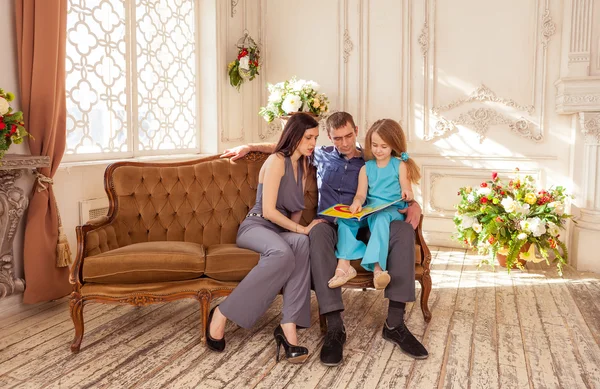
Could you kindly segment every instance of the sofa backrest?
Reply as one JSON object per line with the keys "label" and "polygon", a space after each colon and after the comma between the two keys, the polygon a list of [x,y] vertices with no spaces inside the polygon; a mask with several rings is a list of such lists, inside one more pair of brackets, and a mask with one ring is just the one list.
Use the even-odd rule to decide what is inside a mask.
{"label": "sofa backrest", "polygon": [[[207,246],[224,243],[234,243],[239,225],[255,202],[259,171],[268,155],[260,153],[251,153],[244,158],[233,162],[216,156],[178,163],[147,163],[119,162],[108,166],[105,175],[105,187],[111,203],[109,216],[113,221],[119,247],[135,243],[154,241],[186,241],[198,243]],[[306,210],[302,213],[304,226],[313,219],[316,213],[317,200],[316,177],[312,170],[306,185],[305,198]]]}

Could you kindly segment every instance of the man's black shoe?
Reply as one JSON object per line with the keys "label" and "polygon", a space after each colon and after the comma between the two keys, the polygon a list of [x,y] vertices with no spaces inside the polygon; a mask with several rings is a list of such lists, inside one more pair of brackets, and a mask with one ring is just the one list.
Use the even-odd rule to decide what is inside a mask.
{"label": "man's black shoe", "polygon": [[346,334],[345,329],[343,326],[342,329],[332,330],[328,330],[326,334],[324,343],[322,347],[320,355],[320,359],[323,364],[327,366],[337,366],[342,363],[343,357],[343,346],[346,340]]}
{"label": "man's black shoe", "polygon": [[399,346],[404,353],[416,359],[425,359],[428,357],[428,353],[424,346],[420,343],[408,329],[404,322],[395,328],[388,327],[387,320],[384,325],[382,334],[383,338]]}

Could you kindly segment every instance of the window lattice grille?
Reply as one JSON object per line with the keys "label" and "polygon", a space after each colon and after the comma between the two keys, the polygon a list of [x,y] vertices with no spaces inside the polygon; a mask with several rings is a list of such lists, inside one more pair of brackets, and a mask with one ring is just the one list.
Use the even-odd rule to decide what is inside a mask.
{"label": "window lattice grille", "polygon": [[175,150],[180,152],[197,150],[196,36],[194,0],[69,0],[67,27],[66,93],[67,99],[67,154],[86,154],[90,157],[147,155],[159,150]]}

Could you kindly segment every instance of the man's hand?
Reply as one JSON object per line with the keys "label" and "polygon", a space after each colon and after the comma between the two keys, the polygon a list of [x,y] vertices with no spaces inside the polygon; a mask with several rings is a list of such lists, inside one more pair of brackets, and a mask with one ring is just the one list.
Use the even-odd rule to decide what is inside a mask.
{"label": "man's hand", "polygon": [[417,228],[419,224],[422,211],[420,205],[416,201],[412,201],[407,208],[403,209],[399,209],[398,212],[406,214],[406,222],[412,225],[413,229]]}
{"label": "man's hand", "polygon": [[242,145],[229,149],[225,150],[223,154],[222,153],[221,158],[231,158],[231,161],[234,161],[243,157],[248,154],[251,150],[250,146],[246,145]]}

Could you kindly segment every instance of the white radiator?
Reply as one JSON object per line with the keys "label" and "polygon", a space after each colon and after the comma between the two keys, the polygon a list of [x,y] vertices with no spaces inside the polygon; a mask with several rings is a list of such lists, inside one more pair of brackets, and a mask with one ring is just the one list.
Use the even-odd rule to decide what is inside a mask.
{"label": "white radiator", "polygon": [[101,198],[97,198],[84,200],[79,202],[79,220],[81,226],[90,220],[98,217],[107,215],[109,207],[109,202],[107,197],[103,197]]}

